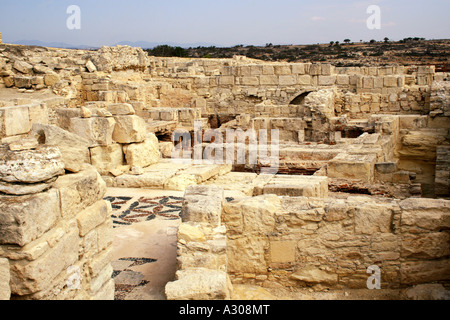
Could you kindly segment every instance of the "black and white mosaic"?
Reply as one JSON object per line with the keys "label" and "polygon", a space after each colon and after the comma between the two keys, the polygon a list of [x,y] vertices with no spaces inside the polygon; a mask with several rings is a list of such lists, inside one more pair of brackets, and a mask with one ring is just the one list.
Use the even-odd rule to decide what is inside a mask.
{"label": "black and white mosaic", "polygon": [[184,199],[181,197],[167,196],[155,197],[151,198],[147,197],[113,197],[111,196],[104,199],[110,201],[113,209],[112,219],[113,218],[114,227],[125,226],[140,222],[148,221],[158,218],[170,220],[175,220],[180,218],[182,204]]}
{"label": "black and white mosaic", "polygon": [[156,259],[146,258],[136,258],[131,257],[127,258],[122,258],[112,263],[114,271],[113,272],[112,277],[115,281],[115,300],[125,300],[128,295],[134,290],[147,285],[150,281],[144,280],[145,276],[141,272],[137,272],[130,269],[130,268],[156,262],[158,261]]}

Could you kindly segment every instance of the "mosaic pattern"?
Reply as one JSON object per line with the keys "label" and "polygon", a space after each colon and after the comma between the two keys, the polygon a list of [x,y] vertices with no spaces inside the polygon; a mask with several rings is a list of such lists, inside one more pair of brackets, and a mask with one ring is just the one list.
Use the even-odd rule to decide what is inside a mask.
{"label": "mosaic pattern", "polygon": [[125,300],[127,296],[134,290],[143,287],[149,283],[141,272],[138,272],[128,269],[133,267],[147,264],[157,262],[157,259],[145,258],[131,258],[122,258],[112,263],[114,269],[112,277],[115,281],[115,300]]}
{"label": "mosaic pattern", "polygon": [[157,217],[164,219],[173,220],[179,219],[180,217],[182,205],[184,199],[180,197],[168,196],[162,196],[153,198],[143,197],[136,198],[128,197],[107,197],[104,199],[111,202],[113,210],[112,218],[113,218],[114,227],[129,225],[140,222],[153,220]]}

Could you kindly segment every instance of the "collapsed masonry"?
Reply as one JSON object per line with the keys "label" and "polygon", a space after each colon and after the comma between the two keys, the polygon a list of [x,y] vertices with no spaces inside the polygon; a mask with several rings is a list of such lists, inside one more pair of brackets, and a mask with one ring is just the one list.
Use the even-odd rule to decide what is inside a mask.
{"label": "collapsed masonry", "polygon": [[[242,57],[231,59],[186,59],[149,57],[140,49],[121,46],[91,51],[0,45],[0,92],[15,93],[14,97],[0,101],[0,268],[0,295],[4,299],[113,299],[114,283],[111,279],[111,206],[102,200],[107,187],[146,188],[186,191],[178,242],[179,268],[176,281],[167,284],[166,292],[168,299],[228,299],[236,283],[250,283],[269,287],[276,283],[289,287],[313,286],[317,288],[366,288],[368,266],[377,265],[383,270],[382,285],[389,288],[400,288],[426,283],[450,284],[449,240],[450,192],[450,100],[448,74],[435,73],[433,66],[398,66],[339,68],[326,64],[267,63]],[[261,159],[251,163],[194,163],[170,160],[174,147],[173,134],[181,129],[195,136],[195,123],[201,123],[203,129],[226,137],[228,129],[279,131],[278,174],[260,174],[267,164]],[[224,149],[230,141],[202,142],[200,151]],[[247,160],[255,145],[243,143],[243,150]]]}

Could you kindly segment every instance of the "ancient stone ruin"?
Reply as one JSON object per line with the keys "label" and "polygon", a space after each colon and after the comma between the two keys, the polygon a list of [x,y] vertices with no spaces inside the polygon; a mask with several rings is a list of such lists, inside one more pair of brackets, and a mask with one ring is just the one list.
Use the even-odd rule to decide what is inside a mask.
{"label": "ancient stone ruin", "polygon": [[[181,192],[180,208],[174,240],[176,273],[163,285],[165,299],[244,299],[242,287],[278,289],[345,292],[364,288],[367,298],[376,297],[376,290],[368,290],[370,270],[380,270],[380,288],[404,292],[400,298],[450,298],[446,289],[450,283],[450,74],[437,73],[432,66],[338,67],[328,64],[304,63],[269,63],[238,56],[232,59],[161,58],[148,56],[142,49],[124,46],[104,47],[96,51],[58,49],[0,44],[0,299],[113,299],[120,288],[118,273],[114,266],[114,225],[143,223],[129,217],[130,210],[120,215],[113,213],[121,206],[108,198],[108,189]],[[119,262],[138,265],[152,262],[148,256],[147,260],[123,259]]]}

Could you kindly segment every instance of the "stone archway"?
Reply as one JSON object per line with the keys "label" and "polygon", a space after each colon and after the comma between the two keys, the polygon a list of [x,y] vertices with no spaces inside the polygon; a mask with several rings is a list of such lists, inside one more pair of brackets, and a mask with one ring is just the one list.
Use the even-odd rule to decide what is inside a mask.
{"label": "stone archway", "polygon": [[313,92],[311,91],[306,91],[296,95],[294,99],[292,99],[289,103],[289,105],[303,105],[306,97],[311,93]]}

